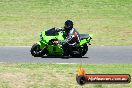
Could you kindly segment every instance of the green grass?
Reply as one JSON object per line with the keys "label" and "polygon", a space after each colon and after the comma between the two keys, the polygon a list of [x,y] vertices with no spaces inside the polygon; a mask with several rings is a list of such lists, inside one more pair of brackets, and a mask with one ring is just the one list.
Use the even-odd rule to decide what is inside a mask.
{"label": "green grass", "polygon": [[[40,63],[32,64],[11,64],[8,63],[4,64],[0,64],[0,87],[3,88],[83,88],[81,87],[86,88],[130,88],[132,87],[132,83],[126,84],[89,84],[82,86],[78,85],[76,81],[77,68],[79,67],[79,64],[44,64]],[[132,75],[132,65],[130,64],[111,64],[105,65],[97,64],[99,65],[89,64],[84,64],[82,65],[86,72],[86,73],[91,74],[91,73],[94,74],[128,74]]]}
{"label": "green grass", "polygon": [[45,29],[52,27],[63,27],[64,23],[65,20],[70,19],[74,21],[75,26],[79,31],[81,33],[90,33],[94,35],[93,38],[92,44],[95,46],[102,45],[119,45],[123,46],[132,45],[132,8],[131,10],[132,4],[132,0],[1,0],[0,3],[0,44],[1,46],[14,45],[31,45],[35,42],[39,40],[39,33]]}

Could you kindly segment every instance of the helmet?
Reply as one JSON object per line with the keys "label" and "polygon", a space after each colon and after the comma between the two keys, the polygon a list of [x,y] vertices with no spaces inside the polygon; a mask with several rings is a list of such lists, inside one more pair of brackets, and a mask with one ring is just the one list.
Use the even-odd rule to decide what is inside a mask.
{"label": "helmet", "polygon": [[66,22],[65,20],[65,24],[64,28],[67,29],[71,30],[73,27],[73,22],[71,20],[67,20]]}

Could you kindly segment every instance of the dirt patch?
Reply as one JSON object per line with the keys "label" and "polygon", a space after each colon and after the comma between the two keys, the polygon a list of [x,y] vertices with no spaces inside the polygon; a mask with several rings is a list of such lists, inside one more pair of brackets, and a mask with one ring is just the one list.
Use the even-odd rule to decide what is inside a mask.
{"label": "dirt patch", "polygon": [[9,85],[13,88],[25,88],[25,85],[28,83],[29,79],[28,81],[28,76],[26,74],[22,73],[2,73],[4,74],[0,73],[0,79],[5,81],[9,82]]}
{"label": "dirt patch", "polygon": [[126,31],[128,32],[124,32],[127,34],[132,34],[132,31]]}

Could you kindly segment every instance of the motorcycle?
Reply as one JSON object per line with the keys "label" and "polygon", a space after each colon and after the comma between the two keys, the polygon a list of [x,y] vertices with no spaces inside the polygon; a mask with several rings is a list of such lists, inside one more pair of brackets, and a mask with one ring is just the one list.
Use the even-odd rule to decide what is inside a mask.
{"label": "motorcycle", "polygon": [[[40,41],[34,44],[33,45],[31,48],[30,53],[31,51],[32,56],[37,57],[43,57],[44,55],[51,56],[66,56],[77,57],[81,57],[85,55],[87,53],[88,49],[88,45],[91,45],[90,42],[92,38],[91,38],[89,34],[82,34],[78,35],[80,36],[80,42],[78,43],[74,42],[76,43],[72,43],[72,44],[67,42],[66,44],[68,44],[68,47],[66,46],[64,46],[58,43],[59,44],[54,43],[54,41],[64,40],[66,39],[65,32],[66,31],[59,31],[59,32],[54,29],[56,28],[52,28],[50,29],[49,29],[46,31],[41,32],[40,37]],[[68,48],[68,50],[68,51],[64,49],[64,48]]]}

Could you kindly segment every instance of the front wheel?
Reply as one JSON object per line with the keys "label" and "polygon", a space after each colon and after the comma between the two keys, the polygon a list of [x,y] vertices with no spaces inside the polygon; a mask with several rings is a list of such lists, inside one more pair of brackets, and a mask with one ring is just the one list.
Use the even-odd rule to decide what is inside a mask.
{"label": "front wheel", "polygon": [[40,45],[38,44],[34,44],[31,49],[30,51],[32,55],[32,56],[37,57],[41,56],[40,50],[41,51],[40,49]]}

